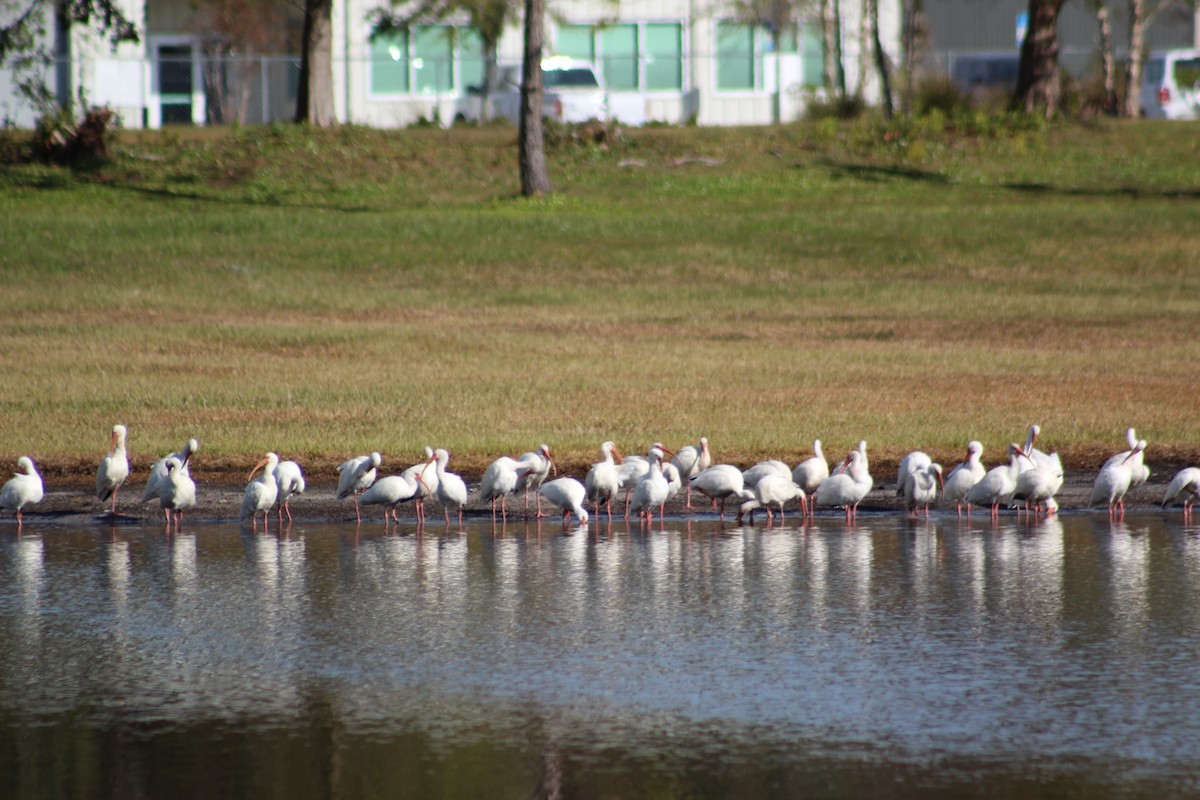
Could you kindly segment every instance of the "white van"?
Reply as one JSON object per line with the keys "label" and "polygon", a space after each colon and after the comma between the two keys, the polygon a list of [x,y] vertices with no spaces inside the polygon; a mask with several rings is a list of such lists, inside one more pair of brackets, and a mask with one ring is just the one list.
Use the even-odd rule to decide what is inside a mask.
{"label": "white van", "polygon": [[1169,50],[1152,53],[1144,66],[1141,95],[1141,110],[1144,117],[1182,120],[1200,119],[1200,50]]}
{"label": "white van", "polygon": [[[600,73],[592,63],[562,57],[552,57],[542,61],[543,91],[543,116],[562,122],[586,122],[592,120],[608,121],[610,115],[609,98]],[[520,65],[502,65],[497,69],[497,84],[491,95],[494,118],[508,118],[515,123],[519,122],[521,69]],[[466,121],[477,121],[481,115],[481,97],[478,89],[473,88],[461,104],[455,116]]]}

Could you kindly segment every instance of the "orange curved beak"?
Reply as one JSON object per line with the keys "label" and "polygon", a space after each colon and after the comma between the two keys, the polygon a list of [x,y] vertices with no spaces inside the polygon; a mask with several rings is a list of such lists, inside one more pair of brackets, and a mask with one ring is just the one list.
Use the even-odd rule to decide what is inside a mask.
{"label": "orange curved beak", "polygon": [[247,480],[252,480],[259,469],[263,468],[267,464],[269,460],[268,458],[264,457],[252,470],[249,475]]}

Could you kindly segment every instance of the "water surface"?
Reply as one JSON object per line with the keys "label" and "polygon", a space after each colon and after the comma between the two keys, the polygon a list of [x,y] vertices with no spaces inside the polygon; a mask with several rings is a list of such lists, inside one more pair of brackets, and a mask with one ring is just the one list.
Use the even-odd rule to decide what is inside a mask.
{"label": "water surface", "polygon": [[264,535],[236,525],[193,525],[170,537],[154,526],[0,527],[0,797],[521,797],[559,792],[563,797],[966,796],[1164,797],[1200,793],[1200,528],[1182,526],[1177,515],[1144,515],[1111,525],[1103,515],[1076,514],[1037,524],[1014,520],[958,522],[953,516],[915,523],[890,515],[862,517],[853,529],[831,516],[810,527],[736,527],[677,519],[647,531],[615,521],[563,532],[556,521],[456,528],[302,523]]}

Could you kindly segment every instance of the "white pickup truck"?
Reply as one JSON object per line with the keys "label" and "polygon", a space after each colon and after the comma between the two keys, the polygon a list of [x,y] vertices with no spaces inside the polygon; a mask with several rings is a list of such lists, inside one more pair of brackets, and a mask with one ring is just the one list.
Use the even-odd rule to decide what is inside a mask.
{"label": "white pickup truck", "polygon": [[[609,98],[600,74],[592,63],[555,56],[542,62],[543,88],[543,116],[559,121],[574,123],[609,119]],[[521,65],[499,65],[496,74],[496,84],[491,94],[493,117],[519,123]],[[474,122],[482,119],[482,93],[478,87],[472,87],[458,105],[456,119]]]}

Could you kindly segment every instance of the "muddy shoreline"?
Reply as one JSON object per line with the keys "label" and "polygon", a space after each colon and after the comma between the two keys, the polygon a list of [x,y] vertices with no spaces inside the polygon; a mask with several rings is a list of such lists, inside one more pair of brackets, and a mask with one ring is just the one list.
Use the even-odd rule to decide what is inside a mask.
{"label": "muddy shoreline", "polygon": [[[161,524],[164,517],[157,501],[140,502],[145,480],[129,481],[118,494],[118,518],[109,517],[108,502],[96,499],[91,482],[46,480],[43,502],[24,510],[25,529],[42,524],[63,524],[99,522],[126,524]],[[197,505],[185,516],[185,522],[230,522],[238,519],[245,484],[231,474],[193,473],[197,486]],[[336,500],[336,477],[309,476],[306,494],[292,498],[291,507],[296,521],[338,523],[356,521],[353,502]],[[862,513],[903,512],[903,501],[895,493],[895,466],[882,465],[872,470],[876,485],[858,507]],[[1096,473],[1069,469],[1057,498],[1063,513],[1086,511]],[[1158,510],[1167,484],[1176,471],[1153,468],[1149,482],[1125,496],[1127,512]],[[686,510],[683,492],[667,504],[665,512],[671,517],[717,518],[705,497],[694,495],[695,510]],[[478,475],[464,475],[472,495],[464,514],[465,519],[491,518],[488,506],[478,504]],[[524,519],[524,499],[520,494],[509,500],[509,521]],[[382,523],[383,511],[380,506],[363,506],[363,521]],[[439,503],[427,504],[428,524],[445,525]],[[399,507],[401,521],[415,522],[415,509],[410,502]],[[0,514],[0,529],[15,525],[14,514]],[[818,511],[818,517],[840,518],[842,511],[825,508]],[[726,519],[732,521],[737,509],[731,501],[726,508]],[[765,523],[765,514],[757,512],[755,524]],[[986,518],[987,512],[975,510],[971,517]],[[939,507],[938,512],[954,514],[954,508]],[[543,505],[544,513],[553,513],[549,505]],[[880,474],[888,475],[892,480],[880,479]]]}

